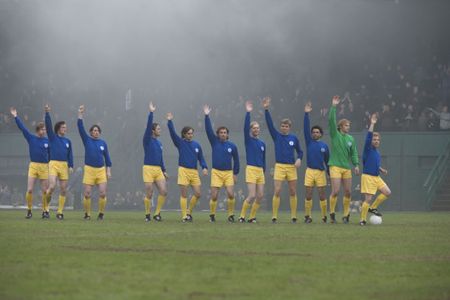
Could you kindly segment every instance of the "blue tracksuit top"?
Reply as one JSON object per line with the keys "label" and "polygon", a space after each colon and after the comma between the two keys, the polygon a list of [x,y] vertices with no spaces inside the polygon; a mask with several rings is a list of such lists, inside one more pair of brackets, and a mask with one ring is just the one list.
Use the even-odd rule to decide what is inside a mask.
{"label": "blue tracksuit top", "polygon": [[168,126],[171,138],[174,144],[178,148],[179,156],[178,165],[185,168],[193,169],[197,169],[197,161],[199,162],[202,169],[207,169],[207,165],[203,155],[202,149],[199,143],[195,141],[188,141],[184,139],[177,135],[172,119],[168,121]]}
{"label": "blue tracksuit top", "polygon": [[[235,175],[239,173],[239,159],[238,150],[235,144],[229,141],[221,141],[216,135],[212,127],[211,120],[207,114],[205,117],[205,127],[208,138],[212,148],[212,168],[219,170],[232,170]],[[233,159],[234,164],[231,163]]]}

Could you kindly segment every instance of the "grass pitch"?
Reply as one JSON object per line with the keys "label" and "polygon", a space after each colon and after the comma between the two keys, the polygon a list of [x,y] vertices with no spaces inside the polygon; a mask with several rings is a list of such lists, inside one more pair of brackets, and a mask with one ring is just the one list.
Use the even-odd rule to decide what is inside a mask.
{"label": "grass pitch", "polygon": [[354,215],[350,224],[320,224],[318,213],[313,216],[314,224],[290,224],[288,214],[280,214],[280,224],[272,225],[268,213],[258,213],[259,224],[227,224],[224,212],[217,214],[217,224],[209,224],[207,213],[196,213],[192,225],[179,222],[179,212],[163,212],[164,222],[143,223],[143,212],[107,212],[104,222],[82,221],[82,212],[65,212],[65,221],[57,221],[53,212],[51,220],[42,220],[36,209],[32,220],[24,219],[25,211],[0,211],[0,299],[397,299],[450,299],[450,213],[385,213],[382,225],[361,227],[356,223],[358,218]]}

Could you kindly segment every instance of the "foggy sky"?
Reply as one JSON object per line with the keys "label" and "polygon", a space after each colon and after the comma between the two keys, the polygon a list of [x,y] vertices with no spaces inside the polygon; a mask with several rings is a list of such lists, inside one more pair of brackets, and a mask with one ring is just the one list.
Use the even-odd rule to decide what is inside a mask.
{"label": "foggy sky", "polygon": [[[157,95],[159,89],[170,89],[172,94],[166,101],[180,101],[183,95],[202,95],[203,86],[220,86],[220,90],[233,96],[255,93],[271,93],[265,82],[292,75],[298,77],[308,74],[323,78],[325,82],[339,86],[332,78],[346,76],[345,72],[365,61],[375,61],[381,56],[387,56],[393,60],[421,53],[428,48],[449,49],[448,29],[450,25],[448,14],[450,6],[448,1],[371,1],[367,0],[329,1],[267,1],[213,1],[209,0],[163,1],[52,0],[16,1],[1,0],[0,5],[0,66],[14,77],[14,87],[9,86],[5,89],[20,90],[21,85],[46,85],[49,79],[57,86],[69,80],[81,92],[95,85],[125,91],[128,87]],[[218,96],[205,94],[205,98]]]}

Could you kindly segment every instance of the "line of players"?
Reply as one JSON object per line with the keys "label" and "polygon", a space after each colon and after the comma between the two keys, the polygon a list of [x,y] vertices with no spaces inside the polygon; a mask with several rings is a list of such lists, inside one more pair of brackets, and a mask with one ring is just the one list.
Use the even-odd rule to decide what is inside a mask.
{"label": "line of players", "polygon": [[[355,174],[359,175],[359,160],[355,141],[349,133],[351,122],[345,118],[336,123],[336,107],[340,102],[339,96],[334,96],[329,114],[329,128],[331,139],[331,151],[321,139],[324,130],[319,126],[310,127],[311,102],[307,103],[304,110],[304,135],[307,151],[307,167],[305,175],[305,223],[311,223],[313,187],[317,188],[319,194],[322,222],[327,223],[327,199],[325,193],[328,173],[332,189],[329,200],[330,222],[335,223],[337,198],[342,185],[344,190],[342,223],[349,223],[353,164]],[[36,135],[31,134],[22,123],[15,108],[11,108],[11,112],[29,145],[30,160],[26,198],[28,209],[26,218],[32,218],[32,195],[35,182],[39,178],[42,192],[42,218],[49,218],[49,203],[58,181],[60,190],[56,218],[62,221],[68,178],[73,169],[72,142],[65,137],[67,128],[64,121],[56,122],[53,131],[50,113],[50,105],[45,105],[45,123],[39,123],[36,127]],[[281,188],[284,181],[288,182],[291,214],[291,222],[297,222],[297,170],[301,165],[303,155],[298,138],[290,132],[293,123],[288,119],[281,120],[279,130],[275,128],[269,109],[271,100],[267,97],[262,100],[267,125],[275,146],[274,193],[272,200],[272,222],[277,223]],[[210,117],[211,108],[207,104],[203,108],[205,119],[205,128],[212,150],[210,222],[215,222],[218,196],[221,188],[225,187],[228,199],[227,204],[228,222],[235,222],[234,212],[235,208],[234,188],[240,168],[238,149],[229,139],[229,129],[223,126],[214,131]],[[200,144],[193,140],[194,128],[187,126],[181,130],[181,137],[176,133],[172,113],[167,113],[170,136],[179,153],[178,184],[180,188],[180,205],[183,222],[192,222],[194,209],[201,195],[201,181],[198,170],[198,161],[205,177],[209,173]],[[84,219],[90,220],[92,187],[97,186],[99,191],[98,220],[103,220],[106,203],[107,182],[111,175],[111,161],[106,142],[100,139],[101,127],[94,125],[86,132],[83,122],[85,107],[81,105],[78,111],[77,127],[85,148],[85,161],[83,181],[84,189]],[[244,135],[247,165],[245,171],[248,194],[242,205],[239,222],[256,223],[256,215],[264,195],[266,160],[266,145],[260,138],[260,125],[251,119],[253,104],[247,100],[244,127]],[[158,138],[161,133],[160,124],[152,122],[156,106],[150,102],[146,128],[143,139],[144,154],[143,179],[145,186],[145,221],[151,221],[151,203],[154,187],[158,190],[157,204],[152,218],[156,221],[162,221],[161,211],[167,195],[167,175],[163,158],[163,148]],[[361,212],[360,225],[365,225],[368,212],[381,216],[377,208],[392,193],[381,177],[379,173],[388,174],[381,166],[381,157],[378,151],[381,136],[373,130],[378,118],[375,113],[371,118],[371,123],[364,145],[361,190],[365,198]],[[187,194],[190,185],[194,194],[188,203]],[[376,192],[380,192],[372,204],[372,199]],[[246,220],[248,208],[251,214]]]}

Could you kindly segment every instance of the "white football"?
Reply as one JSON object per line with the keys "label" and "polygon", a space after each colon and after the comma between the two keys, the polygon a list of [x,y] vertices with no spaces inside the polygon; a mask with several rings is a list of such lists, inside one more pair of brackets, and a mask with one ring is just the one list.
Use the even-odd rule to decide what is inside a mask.
{"label": "white football", "polygon": [[379,225],[382,224],[382,218],[380,216],[372,215],[369,220],[371,224],[375,225]]}

